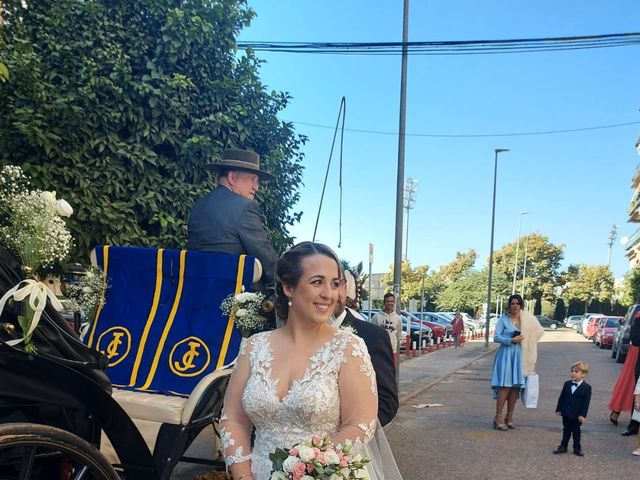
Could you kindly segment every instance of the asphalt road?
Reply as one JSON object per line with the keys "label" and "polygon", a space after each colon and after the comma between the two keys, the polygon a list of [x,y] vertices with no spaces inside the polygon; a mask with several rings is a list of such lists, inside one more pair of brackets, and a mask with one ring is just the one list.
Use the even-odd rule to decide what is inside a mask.
{"label": "asphalt road", "polygon": [[[515,419],[516,429],[503,432],[491,429],[495,406],[489,386],[493,353],[477,359],[406,402],[395,419],[385,430],[405,480],[446,479],[472,478],[476,480],[530,478],[537,480],[570,478],[591,479],[626,479],[637,478],[640,471],[640,458],[630,455],[637,443],[637,437],[624,437],[620,435],[630,416],[622,414],[618,428],[608,421],[607,402],[621,368],[610,356],[610,350],[601,350],[571,330],[546,331],[540,344],[537,368],[540,378],[540,401],[537,409],[524,409],[521,403],[516,406]],[[583,427],[582,443],[585,457],[581,458],[571,454],[553,456],[552,451],[560,442],[562,429],[561,420],[554,413],[557,400],[572,363],[582,359],[591,366],[587,381],[592,385],[593,393],[587,422]],[[416,408],[426,404],[440,404],[444,406]]]}
{"label": "asphalt road", "polygon": [[[400,365],[400,394],[401,406],[397,417],[384,429],[405,480],[451,479],[498,480],[530,477],[534,480],[574,478],[587,479],[636,479],[640,470],[640,458],[630,455],[639,438],[620,436],[629,417],[624,413],[617,428],[608,421],[607,401],[621,368],[610,356],[610,350],[601,350],[571,330],[546,331],[539,346],[538,370],[541,386],[538,409],[525,409],[519,402],[514,419],[516,429],[503,432],[491,429],[495,406],[489,386],[495,343],[485,347],[483,340],[469,341],[461,351],[448,348],[415,358],[404,358]],[[552,455],[552,451],[559,443],[562,431],[561,420],[553,413],[562,385],[569,377],[569,366],[577,360],[586,361],[592,368],[586,380],[592,385],[593,393],[587,422],[583,427],[582,443],[585,457],[577,457],[572,454]],[[179,464],[171,478],[175,480],[191,480],[208,471],[204,466]],[[213,449],[209,434],[198,437],[189,454],[205,456]]]}

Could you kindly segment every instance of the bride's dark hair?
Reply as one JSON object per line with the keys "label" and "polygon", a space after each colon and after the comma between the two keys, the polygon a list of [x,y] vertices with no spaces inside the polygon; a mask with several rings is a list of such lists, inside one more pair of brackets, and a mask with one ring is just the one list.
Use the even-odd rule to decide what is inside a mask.
{"label": "bride's dark hair", "polygon": [[278,317],[282,320],[287,320],[289,311],[288,298],[284,293],[283,284],[291,286],[296,286],[300,280],[303,274],[303,268],[302,263],[305,258],[315,255],[323,255],[335,261],[339,272],[340,272],[340,262],[338,257],[332,249],[323,244],[306,241],[297,244],[283,254],[277,262],[276,267],[276,293],[275,306]]}

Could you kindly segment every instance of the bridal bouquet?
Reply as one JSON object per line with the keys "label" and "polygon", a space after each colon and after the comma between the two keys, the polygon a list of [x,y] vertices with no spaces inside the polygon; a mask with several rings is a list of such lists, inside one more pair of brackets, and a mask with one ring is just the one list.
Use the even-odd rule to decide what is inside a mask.
{"label": "bridal bouquet", "polygon": [[353,480],[369,478],[364,468],[366,464],[370,462],[369,458],[360,455],[350,456],[351,444],[342,444],[334,445],[328,437],[322,438],[314,435],[310,440],[296,445],[289,449],[278,449],[268,457],[273,463],[271,480]]}
{"label": "bridal bouquet", "polygon": [[240,330],[242,337],[246,338],[255,333],[263,330],[266,326],[267,320],[262,314],[262,304],[265,298],[264,294],[257,292],[244,292],[236,295],[231,294],[222,301],[221,308],[223,314],[228,317],[233,316],[236,327]]}

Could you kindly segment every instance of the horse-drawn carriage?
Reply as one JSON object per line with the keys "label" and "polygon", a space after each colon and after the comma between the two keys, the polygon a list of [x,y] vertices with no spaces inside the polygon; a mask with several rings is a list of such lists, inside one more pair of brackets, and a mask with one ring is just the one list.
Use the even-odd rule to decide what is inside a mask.
{"label": "horse-drawn carriage", "polygon": [[[96,248],[96,257],[110,283],[106,300],[83,344],[49,303],[32,338],[38,353],[29,353],[6,342],[21,335],[17,324],[18,304],[7,305],[0,319],[0,480],[81,480],[153,480],[168,479],[194,438],[205,428],[215,424],[220,412],[230,369],[227,365],[235,359],[241,339],[232,318],[222,319],[219,307],[222,298],[252,287],[253,279],[261,277],[260,265],[251,257],[170,250],[117,247]],[[22,279],[19,263],[6,250],[0,250],[0,296]],[[220,459],[208,459],[213,468],[225,469]]]}

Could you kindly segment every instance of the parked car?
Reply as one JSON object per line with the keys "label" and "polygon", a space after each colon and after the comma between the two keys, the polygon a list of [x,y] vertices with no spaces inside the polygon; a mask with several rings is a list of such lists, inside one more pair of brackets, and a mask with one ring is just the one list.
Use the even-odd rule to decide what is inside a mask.
{"label": "parked car", "polygon": [[593,341],[595,335],[598,322],[605,316],[603,315],[594,315],[589,318],[585,331],[583,332],[584,337]]}
{"label": "parked car", "polygon": [[[426,325],[420,325],[420,323],[413,322],[406,316],[401,314],[403,326],[404,335],[400,345],[401,349],[405,349],[406,340],[407,324],[410,323],[411,334],[410,334],[412,342],[415,342],[416,346],[420,345],[420,340],[426,340],[427,345],[433,337],[433,333],[431,329]],[[419,334],[422,330],[422,336]]]}
{"label": "parked car", "polygon": [[545,328],[556,329],[560,326],[561,326],[561,322],[550,319],[548,317],[541,315],[535,315],[541,325]]}
{"label": "parked car", "polygon": [[411,318],[412,322],[415,323],[424,325],[428,326],[431,330],[433,335],[434,343],[439,338],[445,339],[447,333],[446,328],[441,325],[437,323],[425,320],[421,320],[415,316],[410,313],[405,311],[401,311],[401,315]]}
{"label": "parked car", "polygon": [[573,315],[565,318],[564,323],[566,327],[571,328],[575,330],[577,330],[578,326],[582,319],[582,315]]}
{"label": "parked car", "polygon": [[594,315],[599,315],[601,314],[590,312],[582,315],[582,319],[580,323],[578,324],[577,333],[579,333],[583,335],[584,336],[586,332],[586,328],[590,317]]}
{"label": "parked car", "polygon": [[[482,329],[480,321],[473,319],[470,315],[465,312],[461,312],[464,324],[466,329],[472,332],[479,331]],[[441,315],[445,315],[452,320],[455,312],[435,312]]]}
{"label": "parked car", "polygon": [[614,336],[614,340],[612,346],[612,358],[615,358],[617,363],[622,363],[625,361],[629,346],[629,340],[631,325],[634,320],[640,315],[640,304],[637,304],[630,306],[622,322],[619,326]]}
{"label": "parked car", "polygon": [[445,316],[437,314],[432,312],[413,312],[412,315],[419,319],[430,322],[436,323],[441,326],[445,328],[447,337],[452,335],[452,321]]}
{"label": "parked car", "polygon": [[610,348],[612,347],[614,335],[624,317],[613,316],[611,317],[602,317],[597,323],[597,328],[594,337],[594,343],[602,349],[609,347]]}

